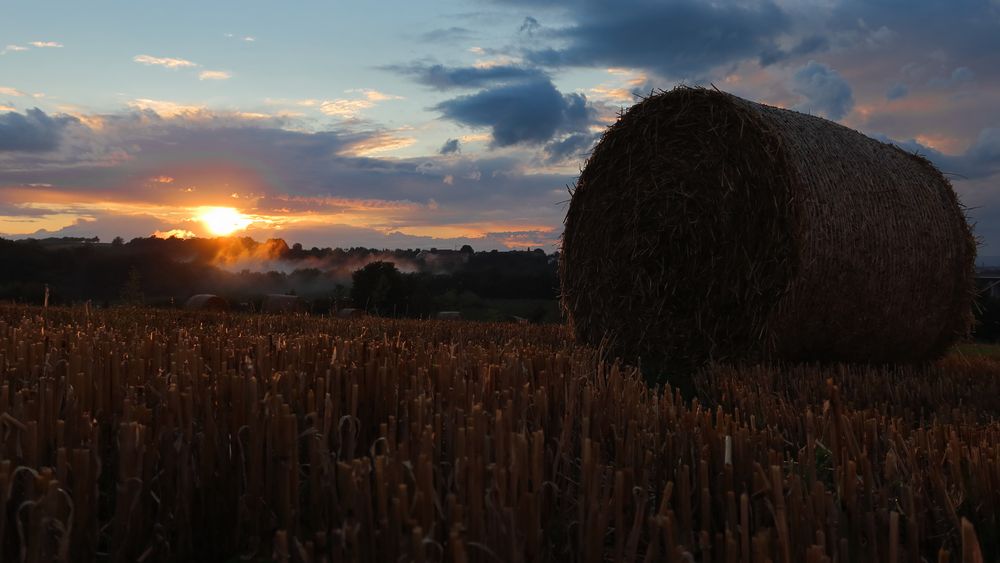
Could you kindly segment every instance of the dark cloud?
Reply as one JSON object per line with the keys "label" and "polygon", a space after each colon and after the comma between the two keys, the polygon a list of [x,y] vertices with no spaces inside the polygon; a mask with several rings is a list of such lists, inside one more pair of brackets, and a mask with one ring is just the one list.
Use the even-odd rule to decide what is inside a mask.
{"label": "dark cloud", "polygon": [[680,77],[701,76],[713,67],[735,62],[777,49],[776,38],[790,27],[789,17],[771,1],[764,0],[748,3],[712,3],[689,0],[662,2],[635,0],[620,3],[592,0],[573,5],[569,13],[576,22],[552,33],[566,46],[527,51],[526,57],[531,63],[547,66],[621,66],[651,70],[665,76]]}
{"label": "dark cloud", "polygon": [[802,39],[794,46],[790,49],[785,50],[775,47],[770,48],[761,53],[758,58],[760,66],[768,66],[792,58],[804,56],[829,49],[829,42],[827,38],[821,35],[811,35]]}
{"label": "dark cloud", "polygon": [[449,119],[467,125],[491,128],[494,146],[507,146],[520,143],[531,144],[543,144],[558,134],[576,132],[585,129],[593,117],[593,112],[583,94],[561,94],[549,79],[505,85],[445,101],[437,105],[436,109]]}
{"label": "dark cloud", "polygon": [[424,33],[420,35],[420,39],[426,42],[437,42],[448,43],[466,41],[475,37],[475,33],[471,29],[455,26],[450,27],[435,29]]}
{"label": "dark cloud", "polygon": [[894,100],[901,99],[907,96],[909,92],[909,88],[905,84],[896,82],[886,91],[886,99],[890,100]]}
{"label": "dark cloud", "polygon": [[[928,87],[946,89],[954,88],[973,81],[976,75],[972,70],[967,67],[962,66],[954,69],[950,75],[946,77],[939,77],[932,79],[928,82]],[[997,32],[1000,33],[1000,28]]]}
{"label": "dark cloud", "polygon": [[983,129],[975,143],[963,154],[969,167],[967,176],[974,177],[983,177],[1000,172],[1000,127]]}
{"label": "dark cloud", "polygon": [[439,154],[444,155],[459,153],[461,149],[459,139],[448,139],[439,150]]}
{"label": "dark cloud", "polygon": [[556,164],[571,161],[578,161],[582,169],[583,164],[600,135],[586,132],[581,132],[569,135],[561,139],[548,143],[544,148],[547,163],[552,164]]}
{"label": "dark cloud", "polygon": [[531,68],[514,65],[499,65],[483,67],[450,67],[438,64],[413,63],[409,65],[399,65],[384,67],[388,70],[411,77],[419,83],[439,90],[479,88],[504,83],[527,80],[536,80],[547,78],[544,72],[536,68]]}
{"label": "dark cloud", "polygon": [[520,33],[530,37],[532,36],[541,29],[540,23],[534,17],[528,16],[524,20],[518,31]]}
{"label": "dark cloud", "polygon": [[0,151],[45,152],[55,150],[58,146],[62,132],[66,125],[75,121],[72,117],[61,116],[51,117],[38,108],[27,109],[24,114],[13,112],[0,114]]}
{"label": "dark cloud", "polygon": [[794,108],[798,110],[822,115],[830,119],[837,120],[843,118],[853,108],[854,100],[850,85],[833,69],[826,65],[811,61],[796,71],[792,79],[791,90],[805,99]]}
{"label": "dark cloud", "polygon": [[893,43],[893,49],[911,58],[914,54],[926,54],[936,50],[956,60],[967,61],[992,58],[1000,48],[1000,6],[990,0],[954,0],[950,1],[928,0],[841,0],[833,5],[833,10],[826,22],[828,28],[835,31],[855,28],[861,20],[868,29],[879,29],[883,27],[892,31],[896,38]]}

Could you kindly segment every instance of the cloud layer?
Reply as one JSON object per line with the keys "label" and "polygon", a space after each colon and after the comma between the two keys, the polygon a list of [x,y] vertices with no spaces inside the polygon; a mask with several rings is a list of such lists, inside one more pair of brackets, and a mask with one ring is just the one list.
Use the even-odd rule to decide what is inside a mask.
{"label": "cloud layer", "polygon": [[0,152],[8,151],[27,152],[40,152],[51,151],[57,148],[62,132],[66,125],[76,120],[65,116],[51,117],[38,108],[27,109],[24,113],[11,112],[0,114]]}
{"label": "cloud layer", "polygon": [[[356,156],[359,152],[396,141],[391,131],[340,128],[316,132],[290,130],[282,118],[261,119],[204,110],[164,116],[151,109],[91,117],[64,125],[64,142],[20,133],[18,150],[41,150],[32,158],[5,159],[0,151],[0,222],[10,235],[11,216],[38,226],[18,231],[25,234],[146,235],[178,229],[204,234],[204,228],[195,218],[200,205],[233,206],[252,218],[248,233],[259,236],[281,236],[320,246],[353,245],[362,240],[375,246],[447,246],[456,240],[486,248],[529,243],[536,246],[555,244],[562,209],[558,205],[569,177],[530,173],[510,157],[466,157],[453,150],[445,155],[410,159],[384,159]],[[4,123],[54,130],[61,119],[34,109],[27,114],[7,114]],[[346,232],[355,238],[338,238]]]}

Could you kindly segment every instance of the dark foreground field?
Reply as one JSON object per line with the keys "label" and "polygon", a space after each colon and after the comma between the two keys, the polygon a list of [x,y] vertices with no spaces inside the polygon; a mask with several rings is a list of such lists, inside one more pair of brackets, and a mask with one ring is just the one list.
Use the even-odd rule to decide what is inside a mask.
{"label": "dark foreground field", "polygon": [[0,307],[0,561],[15,561],[577,561],[850,562],[859,561],[997,561],[1000,555],[1000,358],[969,347],[927,368],[791,367],[711,368],[696,378],[701,398],[686,402],[670,390],[651,390],[632,369],[602,363],[594,351],[572,345],[562,327],[444,321],[340,320],[290,316],[218,316],[142,310],[101,311]]}

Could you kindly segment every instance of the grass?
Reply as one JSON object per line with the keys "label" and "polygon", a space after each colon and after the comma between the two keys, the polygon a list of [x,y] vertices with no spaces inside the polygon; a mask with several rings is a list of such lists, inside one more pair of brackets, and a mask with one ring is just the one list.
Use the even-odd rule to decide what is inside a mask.
{"label": "grass", "polygon": [[972,342],[958,343],[953,350],[952,355],[963,357],[971,357],[975,358],[979,357],[988,358],[1000,358],[1000,345],[991,343]]}

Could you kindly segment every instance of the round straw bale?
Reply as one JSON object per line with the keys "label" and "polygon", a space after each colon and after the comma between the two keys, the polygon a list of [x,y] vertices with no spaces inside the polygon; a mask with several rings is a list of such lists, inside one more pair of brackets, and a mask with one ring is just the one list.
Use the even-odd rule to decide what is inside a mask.
{"label": "round straw bale", "polygon": [[652,95],[629,109],[606,131],[581,172],[567,212],[560,267],[562,303],[578,339],[654,369],[695,366],[709,360],[775,360],[877,362],[924,361],[938,356],[970,329],[974,278],[975,244],[961,206],[948,180],[927,160],[824,119],[755,103],[715,90],[683,87]]}

